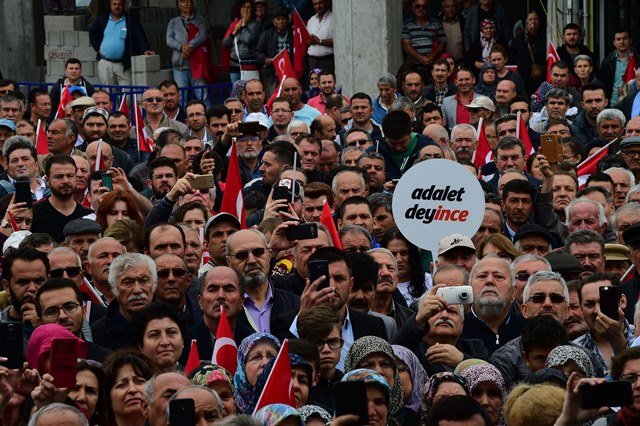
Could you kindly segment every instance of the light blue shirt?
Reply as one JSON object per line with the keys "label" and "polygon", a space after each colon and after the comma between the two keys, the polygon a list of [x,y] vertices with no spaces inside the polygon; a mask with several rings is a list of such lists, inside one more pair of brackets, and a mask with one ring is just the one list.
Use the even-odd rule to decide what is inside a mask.
{"label": "light blue shirt", "polygon": [[628,56],[626,60],[621,60],[616,51],[616,64],[614,76],[612,92],[611,96],[610,105],[616,105],[619,100],[618,92],[618,88],[623,87],[624,83],[623,78],[627,65],[630,56]]}
{"label": "light blue shirt", "polygon": [[100,53],[106,58],[112,60],[120,60],[123,58],[125,49],[125,42],[127,34],[126,18],[123,16],[118,20],[116,22],[111,14],[103,35],[103,40],[100,46]]}
{"label": "light blue shirt", "polygon": [[271,285],[268,284],[268,288],[266,298],[264,305],[260,309],[246,292],[244,295],[244,308],[249,316],[250,322],[254,323],[250,325],[257,327],[259,332],[270,333],[270,323],[271,311],[274,301]]}

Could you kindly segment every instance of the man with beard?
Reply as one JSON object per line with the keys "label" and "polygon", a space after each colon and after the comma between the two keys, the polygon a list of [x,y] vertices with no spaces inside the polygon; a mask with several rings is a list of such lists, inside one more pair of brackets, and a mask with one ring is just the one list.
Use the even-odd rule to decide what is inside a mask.
{"label": "man with beard", "polygon": [[237,345],[246,337],[256,332],[247,321],[247,317],[243,310],[243,297],[245,293],[245,289],[241,283],[241,279],[235,270],[226,266],[216,266],[205,273],[202,279],[202,286],[197,298],[198,303],[201,309],[201,317],[191,327],[188,334],[190,338],[196,339],[197,343],[199,356],[204,359],[211,359],[214,348],[215,340],[222,309],[224,309]]}
{"label": "man with beard", "polygon": [[109,269],[109,283],[115,298],[109,305],[105,316],[91,326],[94,343],[109,349],[116,350],[128,346],[134,346],[133,337],[131,333],[131,323],[134,316],[150,304],[157,285],[156,267],[152,259],[145,255],[137,253],[125,253],[114,259]]}
{"label": "man with beard", "polygon": [[442,103],[442,110],[446,119],[447,126],[450,128],[458,124],[469,124],[469,113],[463,106],[470,104],[476,95],[473,90],[475,83],[474,73],[470,70],[466,68],[460,68],[456,75],[456,85],[458,92],[454,95],[445,97]]}
{"label": "man with beard", "polygon": [[77,168],[74,161],[69,155],[57,154],[48,158],[45,165],[45,177],[51,190],[51,197],[33,205],[33,222],[31,228],[32,233],[46,233],[50,235],[58,242],[63,242],[63,229],[65,225],[76,218],[80,218],[92,213],[93,211],[77,203],[74,199],[77,184],[76,179]]}
{"label": "man with beard", "polygon": [[[570,21],[563,29],[563,38],[564,44],[563,44],[557,48],[557,53],[561,61],[567,64],[573,64],[575,56],[584,55],[588,55],[595,63],[596,57],[589,49],[589,48],[582,43],[581,28],[576,24]],[[571,74],[575,79],[576,75],[575,72],[571,69]]]}
{"label": "man with beard", "polygon": [[581,263],[583,270],[581,277],[585,277],[600,272],[604,272],[605,257],[604,256],[604,240],[601,235],[589,229],[580,229],[568,235],[565,241],[565,251],[577,258]]}
{"label": "man with beard", "polygon": [[400,304],[394,300],[394,294],[397,290],[398,284],[398,267],[396,258],[390,251],[385,248],[377,248],[368,251],[378,265],[378,276],[375,295],[372,310],[381,314],[391,317],[395,322],[398,329],[415,313],[412,310]]}
{"label": "man with beard", "polygon": [[582,96],[582,109],[572,121],[573,125],[574,136],[578,137],[583,145],[588,145],[592,140],[598,136],[596,121],[598,116],[608,105],[608,101],[605,87],[599,82],[592,82],[584,85]]}
{"label": "man with beard", "polygon": [[[289,142],[281,141],[277,141],[264,148],[264,152],[259,170],[261,174],[261,179],[255,182],[250,186],[245,188],[243,192],[245,195],[254,191],[263,193],[267,198],[271,191],[272,186],[278,179],[281,172],[285,170],[293,167],[296,150],[295,146]],[[300,167],[300,160],[298,157],[297,162],[297,167]],[[257,148],[254,152],[257,154]]]}
{"label": "man with beard", "polygon": [[488,255],[477,262],[471,270],[470,281],[474,295],[474,302],[470,312],[465,315],[465,324],[462,334],[462,338],[478,338],[482,340],[490,355],[508,342],[521,334],[525,321],[520,314],[511,313],[510,308],[514,292],[509,262],[492,255]]}
{"label": "man with beard", "polygon": [[152,192],[151,202],[155,204],[161,200],[169,193],[176,183],[178,178],[178,170],[176,164],[168,158],[158,157],[151,161],[148,166],[149,176],[147,183]]}
{"label": "man with beard", "polygon": [[423,79],[420,73],[413,71],[407,73],[404,80],[402,89],[404,95],[410,99],[414,105],[416,111],[430,102],[423,96],[424,84]]}
{"label": "man with beard", "polygon": [[213,105],[206,113],[206,122],[209,134],[210,134],[211,140],[206,142],[206,146],[213,146],[219,142],[226,131],[227,126],[231,120],[231,113],[226,106],[218,105]]}
{"label": "man with beard", "polygon": [[38,317],[35,307],[35,299],[37,291],[45,282],[49,273],[49,263],[46,253],[27,247],[16,249],[12,249],[5,252],[2,262],[3,271],[2,278],[3,289],[10,295],[12,304],[5,308],[0,314],[0,322],[20,322],[25,324],[29,330],[25,330],[25,337],[29,336],[31,332],[38,324]]}
{"label": "man with beard", "polygon": [[186,113],[186,123],[189,129],[189,134],[196,137],[204,143],[211,143],[212,137],[207,131],[206,106],[201,100],[194,99],[188,102],[185,109]]}
{"label": "man with beard", "polygon": [[43,179],[39,178],[38,163],[36,150],[32,143],[27,138],[20,136],[13,136],[6,141],[3,147],[3,154],[7,167],[7,173],[10,180],[0,180],[0,197],[15,192],[15,180],[28,181],[30,185],[32,196],[36,201],[50,195],[50,191]]}
{"label": "man with beard", "polygon": [[316,108],[321,114],[325,114],[326,104],[327,101],[330,96],[336,93],[335,91],[336,87],[336,81],[335,74],[331,71],[326,71],[324,70],[320,72],[318,79],[319,79],[320,93],[316,96],[308,100],[307,105]]}
{"label": "man with beard", "polygon": [[267,246],[267,241],[262,233],[254,229],[238,230],[228,237],[226,247],[226,259],[228,264],[241,278],[241,285],[244,290],[242,297],[245,309],[239,315],[257,332],[271,332],[275,318],[285,313],[298,310],[300,305],[299,298],[293,294],[274,287],[269,281],[271,252]]}
{"label": "man with beard", "polygon": [[435,61],[430,75],[433,77],[433,84],[429,84],[424,88],[423,95],[425,99],[434,103],[440,107],[445,97],[454,95],[458,91],[454,83],[448,83],[447,79],[450,73],[450,66],[448,60],[441,58]]}
{"label": "man with beard", "polygon": [[377,241],[381,241],[385,233],[390,229],[396,227],[396,223],[393,216],[392,209],[392,194],[384,193],[375,193],[368,197],[373,213],[373,232]]}
{"label": "man with beard", "polygon": [[126,253],[126,248],[119,242],[113,238],[109,237],[103,237],[91,244],[88,251],[87,257],[87,261],[84,265],[84,268],[91,277],[92,285],[97,289],[105,303],[109,304],[115,297],[108,280],[109,268],[114,259],[122,254]]}
{"label": "man with beard", "polygon": [[465,161],[471,161],[477,145],[476,132],[474,127],[469,124],[459,124],[454,126],[451,132],[450,146],[456,155],[456,159],[458,162]]}
{"label": "man with beard", "polygon": [[158,88],[161,92],[164,98],[164,112],[167,117],[180,123],[185,123],[187,117],[186,116],[185,111],[180,108],[180,94],[178,84],[172,80],[166,80],[161,82]]}
{"label": "man with beard", "polygon": [[522,180],[514,180],[509,182],[504,186],[502,194],[502,210],[506,219],[503,230],[503,234],[512,240],[519,229],[528,224],[533,212],[533,203],[536,192],[534,188],[529,182]]}
{"label": "man with beard", "polygon": [[372,101],[369,95],[363,92],[359,92],[352,95],[351,102],[352,124],[349,128],[355,128],[362,129],[368,132],[374,145],[377,143],[382,144],[384,143],[384,139],[383,132],[377,124],[372,121],[371,117],[373,112]]}
{"label": "man with beard", "polygon": [[[122,168],[128,174],[133,167],[133,162],[127,152],[123,151],[116,146],[115,147],[106,142],[109,119],[109,112],[96,107],[86,109],[82,118],[82,126],[84,137],[84,143],[85,151],[89,151],[89,145],[93,142],[99,141],[101,139],[105,139],[105,143],[103,143],[103,155],[106,150],[107,155],[114,166]],[[97,144],[96,148],[91,151],[95,157],[97,149]],[[105,161],[109,160],[105,156]],[[112,151],[110,154],[108,151]]]}
{"label": "man with beard", "polygon": [[194,324],[201,319],[202,312],[199,306],[188,292],[191,281],[191,275],[184,258],[170,252],[160,255],[154,259],[157,271],[157,286],[154,292],[154,300],[158,302],[170,305],[185,313],[189,324]]}

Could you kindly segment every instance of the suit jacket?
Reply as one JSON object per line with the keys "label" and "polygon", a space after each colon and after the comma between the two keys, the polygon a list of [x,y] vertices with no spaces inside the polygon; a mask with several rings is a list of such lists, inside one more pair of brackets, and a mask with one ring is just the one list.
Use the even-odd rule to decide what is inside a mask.
{"label": "suit jacket", "polygon": [[[197,346],[200,359],[205,360],[211,360],[215,341],[215,337],[206,325],[203,319],[200,319],[200,321],[188,330],[188,340],[195,339]],[[240,315],[236,320],[235,326],[233,330],[235,343],[239,346],[243,339],[256,332],[250,327],[245,315],[244,321],[240,321]]]}
{"label": "suit jacket", "polygon": [[[282,317],[288,317],[290,313],[294,313],[293,318],[300,308],[300,298],[294,294],[287,291],[276,288],[271,283],[274,301],[271,309],[270,326],[270,333],[280,338],[279,334],[276,334],[276,330],[283,327]],[[246,310],[243,309],[239,314],[236,322],[244,324],[254,332],[258,332],[259,330],[254,329],[247,315]]]}
{"label": "suit jacket", "polygon": [[[441,108],[445,118],[446,126],[450,131],[457,124],[457,102],[455,95],[448,96],[444,98]],[[472,96],[474,99],[477,95],[474,91]]]}

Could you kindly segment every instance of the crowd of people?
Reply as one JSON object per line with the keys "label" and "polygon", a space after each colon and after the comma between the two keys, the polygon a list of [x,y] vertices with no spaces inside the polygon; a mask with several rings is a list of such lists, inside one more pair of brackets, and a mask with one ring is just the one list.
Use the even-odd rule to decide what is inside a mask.
{"label": "crowd of people", "polygon": [[[627,29],[616,30],[612,52],[599,65],[582,40],[580,26],[569,22],[562,31],[563,42],[547,79],[544,17],[535,9],[513,27],[499,2],[444,0],[436,18],[428,0],[403,1],[402,50],[407,60],[396,74],[386,73],[378,79],[379,94],[340,93],[333,60],[333,22],[330,0],[280,2],[271,15],[264,0],[240,1],[237,16],[221,44],[229,48],[232,94],[220,105],[194,96],[181,102],[181,88],[203,83],[188,61],[206,37],[204,19],[195,13],[191,0],[179,0],[180,16],[168,23],[167,42],[173,49],[174,79],[144,89],[139,101],[145,116],[138,130],[115,96],[83,79],[81,61],[68,58],[64,75],[49,91],[37,88],[23,95],[15,77],[0,79],[0,234],[3,290],[0,297],[0,425],[181,425],[174,400],[194,400],[193,418],[197,424],[256,425],[640,425],[640,195],[640,70],[627,80],[630,61],[640,61]],[[435,158],[463,164],[480,181],[485,201],[482,224],[474,235],[451,234],[439,240],[433,254],[417,246],[397,227],[393,209],[393,189],[408,169]],[[97,18],[90,32],[104,83],[126,84],[131,55],[152,53],[142,29],[125,11],[124,0],[110,0],[110,13]],[[292,43],[290,3],[295,3],[311,32],[304,75],[278,82],[271,62],[275,54]],[[294,402],[263,405],[259,401],[286,340]],[[583,409],[581,392],[611,381],[629,382],[632,395],[622,394],[619,406]],[[237,348],[236,372],[214,363],[226,317]],[[70,341],[78,359],[73,386],[61,386],[56,349]],[[470,285],[474,300],[468,304],[447,303],[442,288]],[[547,158],[540,147],[542,135],[557,135],[562,144],[562,158]],[[223,199],[234,190],[236,177],[242,184],[243,213],[223,207]],[[317,234],[290,241],[287,233],[302,223],[316,223]],[[72,96],[63,117],[56,113],[64,90]],[[201,363],[186,371],[193,341]],[[492,153],[480,163],[475,154],[486,141]],[[317,264],[328,265],[323,275],[315,275]],[[266,102],[280,82],[281,94]]]}

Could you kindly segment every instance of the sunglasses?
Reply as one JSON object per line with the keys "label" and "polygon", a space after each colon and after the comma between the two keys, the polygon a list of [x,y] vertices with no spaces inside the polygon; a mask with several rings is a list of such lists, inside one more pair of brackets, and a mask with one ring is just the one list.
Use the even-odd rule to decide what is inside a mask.
{"label": "sunglasses", "polygon": [[266,252],[266,248],[260,247],[261,248],[256,248],[249,250],[247,250],[239,251],[234,254],[230,254],[230,256],[235,257],[237,260],[242,261],[248,259],[250,252],[255,258],[259,258],[263,256]]}
{"label": "sunglasses", "polygon": [[187,275],[187,271],[184,269],[180,268],[177,268],[173,269],[165,269],[157,270],[157,278],[162,279],[167,279],[171,273],[176,278],[181,278]]}
{"label": "sunglasses", "polygon": [[558,304],[566,302],[566,301],[563,295],[556,293],[544,294],[546,293],[538,293],[533,295],[528,300],[538,304],[544,303],[548,296],[549,300],[550,299],[552,304]]}
{"label": "sunglasses", "polygon": [[243,136],[239,138],[236,140],[239,142],[257,142],[261,141],[261,140],[260,136]]}
{"label": "sunglasses", "polygon": [[524,272],[523,272],[515,275],[515,278],[520,281],[528,281],[529,277],[530,279],[531,274]]}
{"label": "sunglasses", "polygon": [[350,119],[346,118],[345,119],[341,119],[341,123],[344,125],[345,125],[349,123]]}
{"label": "sunglasses", "polygon": [[50,277],[53,278],[63,278],[65,271],[69,277],[75,277],[79,275],[81,271],[81,267],[66,267],[68,268],[64,268],[54,269],[50,270]]}
{"label": "sunglasses", "polygon": [[348,143],[348,146],[356,146],[356,144],[360,146],[363,146],[370,142],[372,142],[368,139],[356,139],[358,140],[353,140]]}
{"label": "sunglasses", "polygon": [[158,103],[165,101],[163,97],[149,97],[144,99],[144,102],[153,103],[154,101]]}

